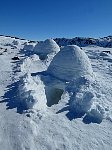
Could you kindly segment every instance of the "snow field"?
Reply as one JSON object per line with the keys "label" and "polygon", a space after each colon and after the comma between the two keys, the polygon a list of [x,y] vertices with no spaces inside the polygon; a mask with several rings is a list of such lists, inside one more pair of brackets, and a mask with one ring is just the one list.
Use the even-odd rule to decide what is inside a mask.
{"label": "snow field", "polygon": [[[18,38],[19,44],[15,46],[12,42],[17,39],[8,37],[0,37],[0,43],[1,51],[4,52],[0,56],[0,68],[1,72],[0,77],[0,143],[0,150],[48,150],[52,149],[55,150],[59,149],[64,150],[110,150],[112,146],[112,84],[112,48],[106,48],[89,45],[86,47],[82,47],[82,51],[86,52],[86,53],[89,58],[88,60],[92,69],[92,75],[81,74],[79,70],[80,76],[70,76],[70,78],[65,79],[66,71],[68,75],[67,67],[64,68],[65,74],[61,75],[61,77],[50,72],[47,70],[53,61],[55,53],[47,54],[47,58],[44,60],[40,60],[39,55],[35,54],[32,49],[24,50],[24,45],[28,43],[32,45],[33,43],[26,40],[19,40]],[[55,61],[55,65],[58,63],[58,66],[54,67],[58,70],[57,71],[62,73],[63,71],[60,66],[65,66],[61,63]],[[11,59],[16,56],[20,59],[17,61]],[[77,71],[76,67],[78,63],[76,62],[73,66]],[[73,59],[70,63],[70,59],[68,59],[69,64],[73,63]],[[102,51],[110,51],[110,54],[105,52]],[[73,56],[73,58],[76,58],[77,54]],[[4,50],[7,48],[6,53]],[[64,61],[63,57],[60,58]],[[25,111],[20,110],[24,109]],[[21,70],[21,66],[23,67]]]}

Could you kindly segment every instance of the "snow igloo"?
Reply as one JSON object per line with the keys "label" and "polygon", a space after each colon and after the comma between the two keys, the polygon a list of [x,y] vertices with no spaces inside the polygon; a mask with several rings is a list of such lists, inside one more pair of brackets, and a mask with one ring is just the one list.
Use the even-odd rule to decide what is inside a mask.
{"label": "snow igloo", "polygon": [[[46,85],[47,92],[46,96],[48,100],[48,106],[58,103],[61,98],[62,94],[67,91],[67,92],[71,92],[72,90],[73,96],[69,99],[72,99],[71,106],[71,107],[73,110],[75,106],[76,107],[77,104],[80,105],[80,103],[79,101],[76,105],[75,101],[76,97],[75,99],[74,93],[78,92],[83,91],[82,96],[80,99],[81,103],[82,106],[84,101],[84,106],[86,103],[86,97],[83,101],[83,93],[87,93],[88,93],[87,91],[85,92],[84,89],[88,90],[87,89],[86,86],[83,86],[86,82],[91,80],[92,78],[93,80],[93,72],[92,67],[90,61],[88,57],[83,50],[79,49],[81,48],[75,45],[70,45],[62,48],[55,56],[51,62],[49,66],[47,71],[48,73],[53,79],[47,87]],[[90,103],[88,104],[89,106],[92,104],[88,101],[87,103]],[[90,99],[94,96],[89,96],[91,97]],[[89,108],[89,107],[87,108],[88,110]],[[92,95],[94,94],[89,94]]]}
{"label": "snow igloo", "polygon": [[61,49],[53,59],[49,66],[47,71],[52,75],[55,77],[56,77],[63,80],[69,81],[76,80],[81,77],[84,76],[91,77],[93,76],[93,72],[90,61],[88,57],[83,50],[81,50],[78,46],[74,45],[68,45],[70,46],[66,46]]}
{"label": "snow igloo", "polygon": [[59,52],[60,50],[60,48],[57,44],[53,39],[47,39],[47,40],[40,42],[34,47],[34,52],[39,55],[40,59],[42,60],[46,59],[47,55],[53,53],[55,54]]}

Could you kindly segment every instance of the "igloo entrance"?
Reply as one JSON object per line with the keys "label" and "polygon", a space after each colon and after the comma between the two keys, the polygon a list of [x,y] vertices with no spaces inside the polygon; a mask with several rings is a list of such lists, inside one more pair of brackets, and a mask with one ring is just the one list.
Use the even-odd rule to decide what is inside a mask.
{"label": "igloo entrance", "polygon": [[64,91],[65,90],[54,87],[46,87],[46,91],[45,89],[46,92],[47,104],[48,107],[50,107],[55,104],[58,104],[61,99],[61,97]]}

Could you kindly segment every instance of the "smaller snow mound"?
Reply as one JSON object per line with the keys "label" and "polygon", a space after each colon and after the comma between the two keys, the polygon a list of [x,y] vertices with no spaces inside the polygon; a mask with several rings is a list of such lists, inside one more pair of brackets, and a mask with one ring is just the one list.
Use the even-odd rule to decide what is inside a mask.
{"label": "smaller snow mound", "polygon": [[19,88],[19,92],[21,104],[24,108],[25,109],[34,109],[38,111],[44,111],[46,108],[46,102],[47,104],[45,93],[44,85],[42,81],[41,81],[39,76],[36,77],[36,83],[33,79],[30,74],[26,74],[21,80]]}
{"label": "smaller snow mound", "polygon": [[71,110],[74,112],[75,112],[76,115],[84,114],[88,112],[88,111],[91,107],[92,103],[92,98],[94,97],[93,93],[89,91],[84,91],[86,92],[78,92],[75,96],[73,101],[70,106],[71,106]]}
{"label": "smaller snow mound", "polygon": [[105,117],[105,112],[103,108],[102,109],[100,105],[96,105],[95,108],[91,108],[91,110],[87,112],[87,115],[83,118],[83,122],[87,124],[92,123],[90,122],[95,123],[96,123],[100,124]]}
{"label": "smaller snow mound", "polygon": [[78,78],[82,76],[86,76],[93,77],[93,72],[89,58],[87,56],[84,51],[79,48],[80,47],[73,45],[75,46],[67,46],[61,49],[61,51],[57,53],[57,54],[53,59],[49,67],[48,68],[48,72],[54,76],[59,78],[62,79],[69,81],[73,80],[77,80]]}
{"label": "smaller snow mound", "polygon": [[41,59],[45,59],[46,58],[48,54],[52,53],[56,53],[60,51],[60,49],[56,42],[52,39],[48,39],[43,42],[38,43],[34,48],[34,52],[38,54],[40,58]]}
{"label": "smaller snow mound", "polygon": [[70,107],[69,110],[73,117],[74,118],[79,118],[84,117],[83,120],[83,122],[87,124],[92,123],[101,123],[104,118],[106,118],[106,114],[105,109],[102,105],[101,103],[102,101],[102,97],[98,103],[97,93],[96,93],[94,85],[96,87],[94,79],[92,82],[92,80],[90,81],[83,77],[83,78],[78,79],[77,82],[73,82],[65,89],[71,94],[69,103]]}
{"label": "smaller snow mound", "polygon": [[95,94],[93,89],[91,85],[92,82],[85,78],[86,77],[82,77],[80,78],[75,82],[73,82],[69,83],[69,84],[66,88],[66,89],[70,94],[71,95],[70,100],[70,110],[74,115],[80,117],[78,116],[82,116],[90,110],[92,106],[94,100]]}

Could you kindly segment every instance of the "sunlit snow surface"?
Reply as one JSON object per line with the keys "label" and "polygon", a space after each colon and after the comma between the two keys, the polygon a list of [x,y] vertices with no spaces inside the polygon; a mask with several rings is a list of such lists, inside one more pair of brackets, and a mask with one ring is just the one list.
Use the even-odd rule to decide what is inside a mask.
{"label": "sunlit snow surface", "polygon": [[[46,53],[46,57],[42,57],[43,59],[33,51],[33,48],[37,47],[36,43],[31,43],[29,44],[27,40],[23,40],[7,37],[0,37],[0,109],[0,150],[72,150],[110,150],[112,146],[112,74],[112,48],[105,48],[93,46],[82,47],[82,51],[78,46],[67,47],[59,49],[59,46],[50,39],[50,44],[53,50]],[[48,48],[44,48],[45,44],[44,43],[41,47],[43,53]],[[18,56],[19,60],[13,60],[11,59]],[[110,53],[106,53],[102,51],[110,51]],[[76,50],[78,54],[75,54]]]}

